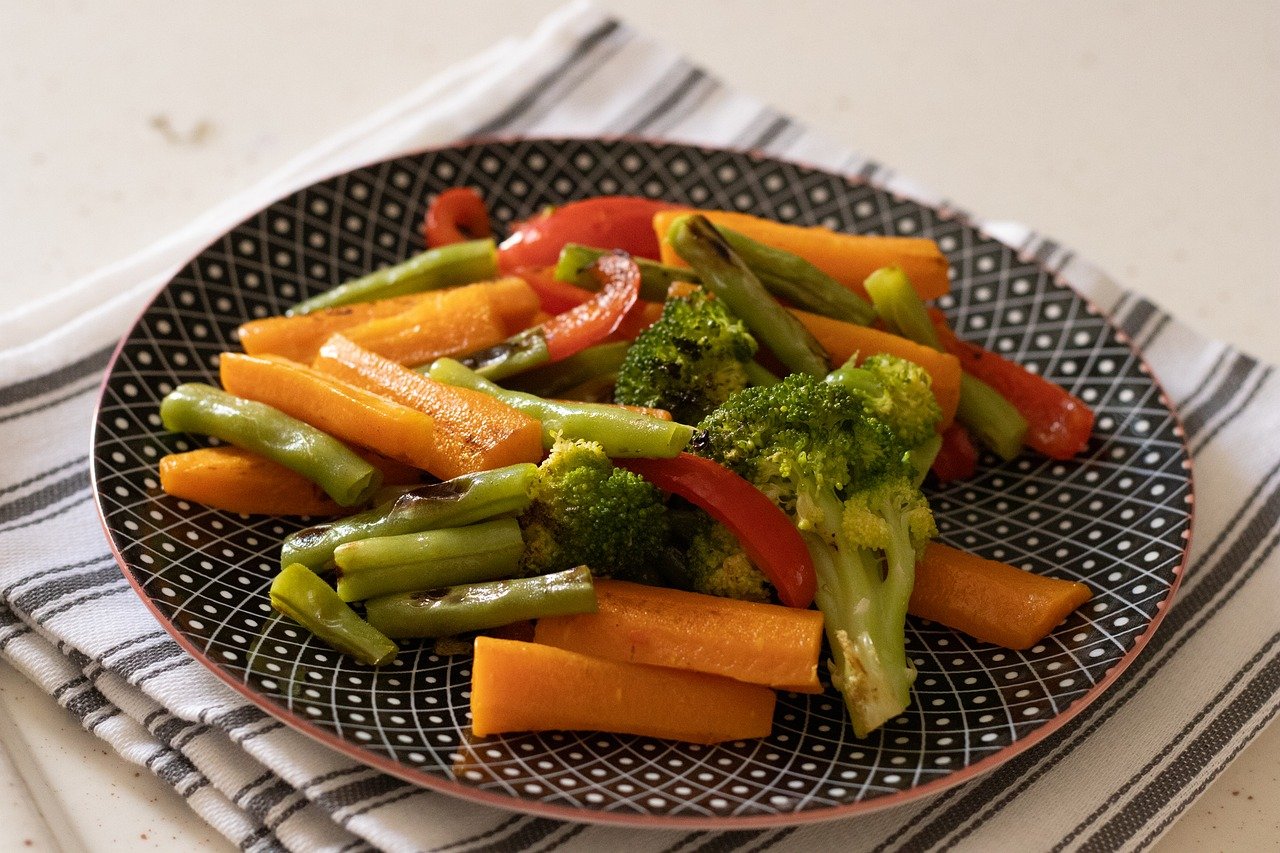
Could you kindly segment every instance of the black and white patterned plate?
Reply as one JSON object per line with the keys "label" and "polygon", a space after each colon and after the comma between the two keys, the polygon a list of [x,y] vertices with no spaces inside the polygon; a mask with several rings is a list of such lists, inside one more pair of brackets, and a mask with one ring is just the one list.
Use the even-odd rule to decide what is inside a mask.
{"label": "black and white patterned plate", "polygon": [[[221,237],[185,266],[159,294],[121,345],[105,385],[96,424],[93,469],[99,506],[121,564],[137,591],[184,647],[255,703],[320,740],[378,768],[439,790],[516,809],[574,819],[651,825],[760,826],[829,818],[902,801],[987,771],[1048,734],[1097,697],[1142,648],[1178,582],[1189,532],[1191,492],[1188,456],[1176,418],[1136,352],[1098,312],[1048,272],[954,216],[835,174],[739,152],[624,140],[518,140],[475,144],[398,158],[325,180],[276,202]],[[419,251],[419,223],[430,194],[458,184],[480,188],[500,226],[563,200],[602,194],[639,194],[856,232],[928,236],[938,241],[954,267],[954,290],[941,302],[959,333],[1047,375],[1096,407],[1098,429],[1085,454],[1071,462],[1054,462],[1028,452],[1006,465],[987,458],[977,477],[931,494],[943,540],[984,555],[1089,585],[1095,597],[1042,643],[1023,653],[999,649],[920,620],[909,624],[908,649],[919,671],[912,708],[867,740],[855,740],[838,696],[781,694],[770,738],[708,747],[585,732],[475,739],[468,730],[469,657],[439,657],[420,644],[406,643],[395,665],[378,671],[347,661],[271,611],[266,590],[278,567],[278,541],[299,522],[214,511],[160,494],[155,466],[162,455],[200,442],[163,431],[156,410],[162,397],[181,381],[216,381],[218,353],[236,347],[233,331],[243,321],[282,312],[297,300]]]}

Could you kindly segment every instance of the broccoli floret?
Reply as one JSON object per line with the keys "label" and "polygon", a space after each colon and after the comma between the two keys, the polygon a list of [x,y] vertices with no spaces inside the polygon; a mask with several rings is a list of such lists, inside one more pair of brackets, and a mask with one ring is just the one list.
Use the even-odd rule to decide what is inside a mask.
{"label": "broccoli floret", "polygon": [[667,409],[679,423],[695,423],[735,392],[750,385],[748,367],[757,349],[757,342],[738,319],[732,315],[724,304],[699,288],[686,295],[670,297],[665,301],[661,317],[641,334],[628,350],[617,377],[615,400],[620,403]]}
{"label": "broccoli floret", "polygon": [[700,509],[690,505],[686,508],[668,508],[673,520],[674,551],[664,572],[668,585],[706,594],[752,601],[767,602],[773,600],[773,589],[766,577],[747,556],[736,536],[725,526]]}
{"label": "broccoli floret", "polygon": [[830,665],[832,682],[843,695],[858,736],[864,736],[907,708],[915,672],[905,653],[905,617],[918,556],[928,538],[936,533],[928,503],[915,485],[905,444],[861,396],[838,383],[795,373],[774,386],[749,388],[737,393],[700,423],[693,450],[721,462],[758,486],[792,516],[813,558],[818,579],[816,601],[824,616],[833,659]]}
{"label": "broccoli floret", "polygon": [[525,543],[522,567],[528,574],[544,574],[586,564],[595,575],[649,583],[658,582],[654,566],[668,539],[668,527],[660,491],[638,475],[613,465],[599,444],[587,441],[559,439],[541,465],[532,488],[532,503],[518,518]]}
{"label": "broccoli floret", "polygon": [[941,446],[941,439],[936,428],[943,414],[932,391],[932,378],[924,368],[912,361],[886,354],[878,354],[867,358],[857,367],[853,359],[827,376],[827,381],[841,385],[861,400],[871,415],[884,423],[909,450],[909,460],[916,473],[914,482],[921,483]]}

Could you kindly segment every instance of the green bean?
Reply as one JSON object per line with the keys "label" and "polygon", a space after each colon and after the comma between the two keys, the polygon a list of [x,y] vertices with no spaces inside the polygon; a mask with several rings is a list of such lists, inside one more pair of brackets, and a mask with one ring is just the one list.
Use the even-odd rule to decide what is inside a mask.
{"label": "green bean", "polygon": [[398,593],[514,577],[525,545],[515,518],[502,518],[461,527],[454,527],[393,536],[369,538],[343,544],[335,550],[334,558],[339,570],[336,593],[345,601],[356,601]]}
{"label": "green bean", "polygon": [[275,609],[297,622],[338,651],[351,655],[363,663],[378,666],[390,663],[396,656],[398,649],[395,643],[356,614],[327,583],[302,564],[291,564],[283,569],[274,579],[270,588],[270,601]]}
{"label": "green bean", "polygon": [[306,314],[320,309],[376,300],[459,285],[491,278],[497,275],[497,246],[491,238],[451,244],[428,250],[398,264],[381,269],[302,301],[286,312],[290,315]]}
{"label": "green bean", "polygon": [[354,506],[367,502],[381,485],[382,475],[377,469],[337,439],[266,404],[241,398],[204,383],[186,383],[175,388],[161,402],[160,413],[163,426],[170,431],[195,433],[213,436],[268,458],[300,474],[320,486],[334,501],[343,506]]}
{"label": "green bean", "polygon": [[372,537],[392,536],[439,528],[467,525],[505,514],[519,512],[529,505],[532,485],[537,475],[537,465],[530,463],[520,463],[488,471],[467,474],[439,483],[418,486],[369,511],[292,533],[285,538],[281,551],[282,565],[301,563],[317,571],[328,569],[338,545]]}
{"label": "green bean", "polygon": [[[575,284],[586,289],[594,291],[599,289],[601,283],[590,272],[591,265],[603,255],[610,254],[612,250],[584,246],[580,244],[568,243],[562,249],[553,274],[556,279]],[[665,300],[669,286],[675,281],[698,282],[697,274],[689,268],[666,265],[649,259],[633,257],[641,273],[640,299],[661,303]]]}
{"label": "green bean", "polygon": [[459,356],[459,361],[470,369],[491,380],[495,381],[546,365],[550,357],[544,332],[541,328],[536,327],[522,331],[499,343],[464,356]]}
{"label": "green bean", "polygon": [[366,610],[370,623],[389,636],[398,638],[441,637],[498,627],[525,620],[550,616],[594,612],[597,608],[595,592],[590,571],[584,565],[569,570],[541,576],[452,587],[376,598],[367,602]]}
{"label": "green bean", "polygon": [[[1028,427],[1027,421],[1013,405],[987,383],[965,372],[962,376],[956,417],[982,444],[1007,461],[1016,457],[1020,450]],[[918,343],[940,351],[945,351],[924,304],[901,269],[887,266],[874,272],[867,279],[865,285],[877,311],[889,330]]]}
{"label": "green bean", "polygon": [[753,386],[759,386],[763,387],[776,384],[782,380],[754,359],[745,363],[744,367],[746,371],[748,382]]}
{"label": "green bean", "polygon": [[702,283],[724,302],[790,371],[825,377],[830,368],[827,354],[809,331],[768,293],[757,278],[705,217],[698,213],[677,217],[671,224],[668,237],[673,247],[698,273]]}
{"label": "green bean", "polygon": [[599,442],[609,457],[640,457],[669,458],[679,455],[694,434],[691,426],[663,420],[611,405],[591,403],[575,403],[549,400],[527,393],[505,389],[485,379],[453,359],[442,358],[433,363],[429,370],[430,377],[446,384],[463,387],[489,394],[541,422],[544,447],[551,448],[557,436]]}
{"label": "green bean", "polygon": [[601,376],[612,376],[616,374],[630,345],[626,340],[593,345],[554,364],[542,366],[512,377],[506,384],[508,388],[544,397],[557,396],[570,389]]}
{"label": "green bean", "polygon": [[875,318],[875,309],[866,301],[802,257],[767,245],[738,232],[716,225],[718,232],[748,267],[757,275],[765,289],[778,298],[787,300],[797,307],[819,314],[859,325],[869,325]]}

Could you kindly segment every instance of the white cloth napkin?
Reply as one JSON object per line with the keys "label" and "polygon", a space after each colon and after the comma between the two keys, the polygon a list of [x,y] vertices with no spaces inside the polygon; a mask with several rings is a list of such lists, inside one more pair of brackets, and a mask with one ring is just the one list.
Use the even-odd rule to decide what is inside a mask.
{"label": "white cloth napkin", "polygon": [[852,174],[930,202],[928,194],[704,73],[665,46],[577,2],[549,18],[528,37],[506,41],[318,147],[152,248],[0,320],[0,437],[10,450],[0,483],[0,652],[124,756],[164,778],[212,825],[244,849],[605,849],[671,851],[749,849],[1140,849],[1151,844],[1280,709],[1280,647],[1273,602],[1280,596],[1280,442],[1274,433],[1280,405],[1273,369],[1224,345],[1199,338],[1144,299],[1126,293],[1089,264],[1020,225],[988,224],[991,234],[1022,252],[1034,253],[1101,308],[1136,342],[1182,415],[1196,468],[1196,533],[1191,561],[1174,607],[1144,653],[1107,694],[1061,730],[992,773],[924,800],[850,819],[784,829],[712,833],[591,826],[515,814],[421,790],[329,751],[252,707],[176,647],[124,581],[108,549],[93,507],[86,454],[97,388],[114,342],[178,266],[245,215],[289,191],[368,161],[476,136],[629,134],[763,151]]}

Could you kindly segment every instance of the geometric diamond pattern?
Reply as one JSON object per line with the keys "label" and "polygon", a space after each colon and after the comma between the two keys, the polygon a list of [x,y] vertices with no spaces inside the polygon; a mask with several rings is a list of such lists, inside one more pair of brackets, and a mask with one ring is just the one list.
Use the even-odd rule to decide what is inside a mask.
{"label": "geometric diamond pattern", "polygon": [[[1052,731],[1093,699],[1132,660],[1173,592],[1185,555],[1192,499],[1187,450],[1169,404],[1124,336],[1042,266],[985,237],[956,213],[938,211],[838,175],[739,152],[622,140],[520,140],[467,145],[397,158],[323,181],[273,203],[211,244],[177,274],[129,333],[110,371],[96,424],[93,467],[100,510],[126,573],[172,634],[203,663],[271,713],[363,761],[432,788],[530,811],[588,820],[745,827],[840,815],[930,792],[990,768]],[[202,440],[164,432],[156,412],[160,398],[182,381],[215,381],[218,352],[236,348],[233,329],[246,319],[280,313],[298,300],[418,251],[419,227],[428,195],[457,184],[475,186],[485,196],[499,229],[552,203],[598,194],[637,194],[856,232],[926,236],[939,241],[954,267],[954,291],[940,302],[959,334],[1033,368],[1086,400],[1098,411],[1097,431],[1084,456],[1061,463],[1028,452],[1008,464],[986,457],[977,477],[930,493],[943,540],[967,550],[1090,585],[1096,597],[1041,644],[1023,653],[999,649],[916,619],[909,625],[908,648],[919,672],[911,709],[866,740],[855,739],[837,694],[780,696],[773,734],[767,739],[708,747],[585,732],[474,739],[468,728],[469,657],[441,657],[419,643],[406,643],[396,665],[378,671],[353,663],[271,612],[266,591],[278,565],[278,541],[301,522],[214,511],[160,494],[155,467],[160,456]]]}

